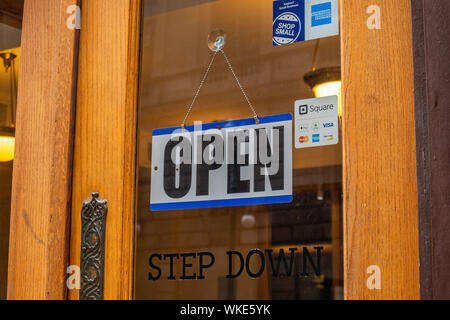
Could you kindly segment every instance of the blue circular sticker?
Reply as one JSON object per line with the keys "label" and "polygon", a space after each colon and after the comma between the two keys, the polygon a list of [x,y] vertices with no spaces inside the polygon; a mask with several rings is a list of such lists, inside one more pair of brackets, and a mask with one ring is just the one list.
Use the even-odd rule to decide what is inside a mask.
{"label": "blue circular sticker", "polygon": [[296,42],[301,33],[302,29],[300,18],[295,14],[290,12],[286,12],[279,15],[275,20],[273,24],[274,28],[274,33],[273,40],[276,45],[281,45],[290,44]]}

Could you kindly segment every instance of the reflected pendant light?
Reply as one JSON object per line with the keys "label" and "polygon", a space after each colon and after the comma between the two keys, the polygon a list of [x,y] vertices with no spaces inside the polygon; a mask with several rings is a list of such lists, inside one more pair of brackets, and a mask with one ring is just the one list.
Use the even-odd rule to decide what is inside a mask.
{"label": "reflected pendant light", "polygon": [[[16,75],[15,60],[17,56],[10,52],[0,52],[0,57],[3,61],[3,64],[5,68],[5,72],[8,73],[9,71],[10,81],[10,105],[5,107],[5,109],[9,109],[10,117],[8,122],[4,119],[0,119],[3,123],[0,127],[0,162],[9,162],[14,159],[15,145],[15,116],[17,100],[17,88]],[[8,112],[1,113],[5,119],[8,113]]]}
{"label": "reflected pendant light", "polygon": [[320,40],[317,40],[315,49],[314,54],[312,71],[307,73],[304,77],[304,81],[310,86],[316,98],[331,96],[338,96],[339,102],[339,118],[342,115],[341,110],[341,67],[338,66],[334,67],[329,67],[318,69],[316,69],[316,63]]}
{"label": "reflected pendant light", "polygon": [[0,128],[0,162],[8,162],[13,160],[14,158],[15,144],[14,129],[6,130],[8,128]]}

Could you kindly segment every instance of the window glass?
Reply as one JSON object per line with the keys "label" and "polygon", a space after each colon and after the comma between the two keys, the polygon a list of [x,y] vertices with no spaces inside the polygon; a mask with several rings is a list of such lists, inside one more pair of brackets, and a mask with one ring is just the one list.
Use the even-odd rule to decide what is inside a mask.
{"label": "window glass", "polygon": [[[321,39],[319,46],[316,40],[273,47],[272,35],[273,13],[272,1],[250,0],[163,0],[145,1],[142,46],[141,89],[138,130],[138,166],[135,277],[135,299],[343,299],[342,220],[342,144],[297,150],[293,145],[293,201],[287,204],[245,205],[237,207],[150,211],[150,194],[152,163],[152,132],[156,129],[180,126],[212,56],[207,44],[208,35],[214,30],[221,29],[226,33],[227,41],[224,50],[255,109],[260,116],[294,113],[294,101],[315,97],[311,88],[303,78],[313,68],[340,67],[340,36]],[[252,114],[225,60],[219,54],[194,106],[187,125],[197,121],[205,123],[251,118]],[[210,263],[210,257],[207,253],[213,254],[215,261],[213,267],[200,269]],[[258,254],[254,254],[255,248],[264,255],[264,263]],[[183,274],[191,276],[196,273],[195,279],[183,279]],[[264,270],[259,276],[254,276],[255,270]],[[239,273],[242,264],[242,272],[239,276],[229,277]],[[289,272],[291,257],[294,264]]]}
{"label": "window glass", "polygon": [[14,1],[14,4],[0,6],[0,300],[6,299],[7,291],[7,281],[10,219],[12,179],[15,139],[15,119],[17,100],[17,84],[20,56],[21,28],[21,19],[23,7],[23,1]]}

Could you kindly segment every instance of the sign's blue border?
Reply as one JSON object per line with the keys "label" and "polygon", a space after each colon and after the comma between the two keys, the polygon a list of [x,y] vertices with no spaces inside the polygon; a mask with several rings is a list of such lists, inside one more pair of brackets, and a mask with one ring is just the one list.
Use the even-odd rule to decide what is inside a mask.
{"label": "sign's blue border", "polygon": [[[200,126],[193,126],[195,125],[185,127],[186,131],[191,132],[198,130],[204,131],[213,129],[224,128],[243,127],[241,126],[256,125],[254,117],[248,119],[244,119],[228,121],[211,123],[206,124],[202,124],[200,129]],[[287,114],[273,115],[271,116],[259,117],[260,124],[287,121],[292,120],[293,118],[292,114],[288,113]],[[181,130],[181,127],[175,127],[169,128],[157,129],[153,130],[153,136],[169,135]]]}
{"label": "sign's blue border", "polygon": [[213,200],[201,201],[183,202],[171,203],[151,204],[150,207],[151,211],[163,211],[167,210],[190,209],[213,208],[222,207],[245,206],[254,205],[273,204],[290,203],[294,200],[292,195],[285,195],[283,196],[262,197],[246,198],[233,199]]}

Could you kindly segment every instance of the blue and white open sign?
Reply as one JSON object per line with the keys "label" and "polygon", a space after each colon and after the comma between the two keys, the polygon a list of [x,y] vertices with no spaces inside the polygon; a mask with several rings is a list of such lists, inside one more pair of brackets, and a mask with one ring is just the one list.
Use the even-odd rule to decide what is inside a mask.
{"label": "blue and white open sign", "polygon": [[273,2],[273,46],[283,45],[337,35],[339,34],[339,29],[338,0],[279,0]]}
{"label": "blue and white open sign", "polygon": [[151,200],[151,211],[255,205],[292,202],[292,113],[258,118],[260,122],[256,125],[255,118],[190,126],[184,129],[178,128],[159,129],[153,131],[152,150]]}

